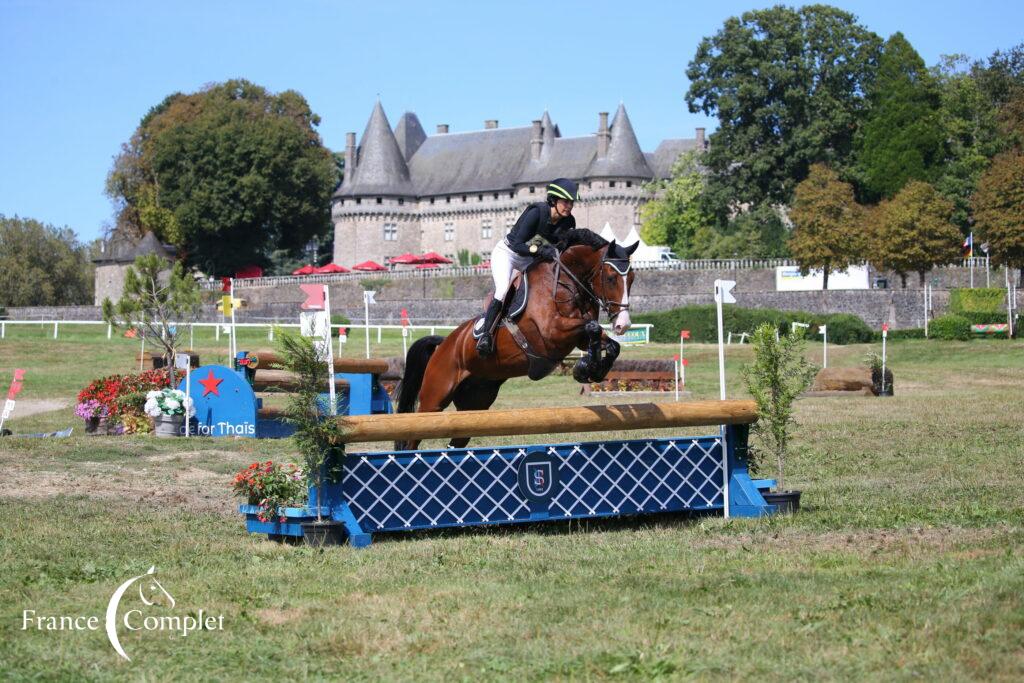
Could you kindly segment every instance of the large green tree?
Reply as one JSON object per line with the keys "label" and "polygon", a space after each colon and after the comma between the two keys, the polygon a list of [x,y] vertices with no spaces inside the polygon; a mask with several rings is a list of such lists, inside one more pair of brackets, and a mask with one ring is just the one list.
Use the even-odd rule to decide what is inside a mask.
{"label": "large green tree", "polygon": [[940,116],[947,156],[934,183],[939,192],[954,204],[953,221],[965,235],[969,231],[970,201],[978,181],[991,159],[1004,145],[997,122],[997,110],[986,95],[972,69],[969,60],[963,55],[943,56],[939,65],[932,69],[932,74],[939,88],[941,101]]}
{"label": "large green tree", "polygon": [[891,270],[899,274],[905,289],[907,273],[918,272],[923,287],[927,272],[936,266],[952,263],[960,257],[961,232],[951,223],[955,207],[931,185],[922,181],[911,180],[890,200],[883,201],[873,212],[870,253],[870,261],[880,270]]}
{"label": "large green tree", "polygon": [[10,218],[0,215],[0,306],[40,306],[86,304],[92,303],[94,280],[89,248],[79,242],[71,228],[59,228],[31,219],[15,217]]}
{"label": "large green tree", "polygon": [[687,152],[680,156],[672,170],[672,176],[669,180],[654,184],[650,189],[657,192],[656,198],[644,205],[641,215],[642,223],[640,234],[647,244],[671,246],[676,254],[683,258],[700,258],[706,256],[697,249],[694,238],[698,231],[711,225],[712,220],[703,209],[702,195],[705,183],[698,165],[698,155],[694,152]]}
{"label": "large green tree", "polygon": [[995,263],[1021,269],[1021,274],[1024,278],[1024,154],[1019,149],[998,155],[979,181],[977,191],[973,198],[973,208],[977,237],[989,242],[992,258]]}
{"label": "large green tree", "polygon": [[807,176],[811,163],[824,162],[842,170],[850,163],[854,137],[865,104],[864,92],[870,86],[882,40],[857,22],[854,15],[827,5],[811,5],[796,9],[780,6],[747,12],[727,20],[716,35],[702,39],[686,73],[691,83],[686,98],[690,111],[718,117],[719,128],[710,138],[710,148],[702,162],[710,169],[708,196],[721,216],[739,204],[790,204],[794,187]]}
{"label": "large green tree", "polygon": [[824,278],[823,288],[827,290],[829,274],[837,270],[844,270],[853,264],[863,261],[865,241],[862,232],[863,217],[861,209],[855,200],[853,186],[842,181],[834,170],[823,164],[816,164],[811,167],[808,177],[797,186],[790,215],[794,228],[788,247],[804,274],[813,269],[822,269]]}
{"label": "large green tree", "polygon": [[330,230],[329,201],[338,171],[334,157],[323,146],[316,128],[320,120],[301,95],[293,90],[275,94],[244,80],[233,80],[190,94],[174,93],[149,112],[115,161],[106,188],[116,205],[118,229],[138,233],[153,231],[162,240],[175,245],[188,264],[221,276],[249,264],[266,265],[273,250],[297,253],[314,237],[324,235]]}
{"label": "large green tree", "polygon": [[922,59],[901,33],[897,32],[886,41],[879,59],[876,77],[868,89],[869,108],[864,122],[856,138],[856,174],[860,182],[863,197],[871,201],[892,197],[910,179],[933,181],[940,172],[945,156],[945,138],[940,114],[941,92]]}

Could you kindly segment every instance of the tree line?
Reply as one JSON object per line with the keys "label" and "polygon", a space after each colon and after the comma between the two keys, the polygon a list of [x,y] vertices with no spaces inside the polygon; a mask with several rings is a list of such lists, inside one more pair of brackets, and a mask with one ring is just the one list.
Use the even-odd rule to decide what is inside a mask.
{"label": "tree line", "polygon": [[1024,43],[980,61],[954,54],[929,69],[901,32],[882,40],[847,12],[824,4],[796,9],[778,6],[727,19],[715,35],[702,39],[686,71],[691,86],[685,95],[690,111],[717,117],[720,126],[709,138],[709,151],[680,157],[669,181],[652,184],[657,197],[644,207],[642,236],[650,242],[671,245],[681,257],[709,258],[794,256],[805,268],[839,269],[850,263],[869,261],[904,276],[958,259],[963,237],[973,232],[979,242],[988,241],[994,261],[1024,269]]}

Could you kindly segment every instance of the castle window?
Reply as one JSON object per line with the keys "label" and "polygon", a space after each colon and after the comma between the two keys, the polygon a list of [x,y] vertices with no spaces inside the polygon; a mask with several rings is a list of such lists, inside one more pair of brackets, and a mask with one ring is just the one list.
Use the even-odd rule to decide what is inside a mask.
{"label": "castle window", "polygon": [[515,219],[511,217],[507,217],[505,223],[505,235],[509,234],[514,226]]}
{"label": "castle window", "polygon": [[357,205],[361,204],[361,198],[357,198],[355,201],[355,202]]}
{"label": "castle window", "polygon": [[383,227],[383,237],[384,241],[397,241],[397,224],[391,223],[385,223]]}
{"label": "castle window", "polygon": [[493,194],[493,199],[496,200],[499,198],[498,192]]}
{"label": "castle window", "polygon": [[488,218],[482,220],[481,229],[481,239],[492,239],[492,220]]}
{"label": "castle window", "polygon": [[610,181],[609,184],[609,188],[615,188],[616,184],[616,181]]}
{"label": "castle window", "polygon": [[462,202],[466,202],[467,200],[467,195],[463,195],[462,198]]}
{"label": "castle window", "polygon": [[404,198],[399,198],[398,200],[398,204],[400,205],[404,205]]}
{"label": "castle window", "polygon": [[535,188],[534,186],[530,186],[529,188],[529,192],[530,194],[534,194],[535,192]]}
{"label": "castle window", "polygon": [[454,240],[455,236],[455,228],[453,223],[449,222],[444,224],[444,241],[449,242]]}
{"label": "castle window", "polygon": [[478,196],[478,201],[483,201],[483,196],[484,195],[480,194]]}
{"label": "castle window", "polygon": [[446,203],[451,203],[451,198],[450,196],[447,196],[445,197]]}
{"label": "castle window", "polygon": [[376,204],[380,205],[381,203],[382,205],[382,199],[381,197],[377,197],[376,200]]}
{"label": "castle window", "polygon": [[509,198],[512,199],[514,198],[514,192],[509,191]]}
{"label": "castle window", "polygon": [[632,182],[630,181],[626,181],[626,186],[627,188],[631,188],[632,186]]}

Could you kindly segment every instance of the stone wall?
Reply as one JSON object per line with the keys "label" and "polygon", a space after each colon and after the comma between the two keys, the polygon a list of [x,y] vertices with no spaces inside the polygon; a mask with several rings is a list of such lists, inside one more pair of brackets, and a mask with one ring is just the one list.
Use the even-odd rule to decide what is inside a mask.
{"label": "stone wall", "polygon": [[[890,289],[794,292],[775,292],[774,269],[736,270],[638,271],[632,292],[632,309],[636,312],[652,312],[692,304],[711,304],[714,279],[729,279],[738,281],[734,291],[739,306],[830,313],[842,312],[857,315],[876,328],[886,321],[895,329],[923,326],[923,295],[916,276],[908,279],[908,289]],[[398,324],[402,308],[407,309],[413,322],[419,324],[444,324],[465,320],[480,313],[493,286],[489,274],[457,278],[431,277],[396,279],[370,276],[329,285],[334,311],[357,323],[363,320],[363,288],[377,290],[377,304],[370,307],[371,323]],[[237,322],[295,322],[302,295],[297,285],[260,288],[239,287],[235,294],[246,302],[247,307],[236,314]],[[96,306],[11,308],[7,311],[10,319],[100,320],[100,311]],[[942,268],[929,275],[937,280],[933,293],[933,315],[941,315],[948,308],[949,286],[967,286],[970,275],[965,268]],[[204,309],[203,321],[210,322],[222,320],[211,304]],[[992,285],[1005,281],[1003,271],[992,271]],[[984,270],[975,273],[975,286],[984,285]],[[1017,306],[1024,296],[1018,288]],[[890,276],[890,283],[899,282],[898,277]]]}

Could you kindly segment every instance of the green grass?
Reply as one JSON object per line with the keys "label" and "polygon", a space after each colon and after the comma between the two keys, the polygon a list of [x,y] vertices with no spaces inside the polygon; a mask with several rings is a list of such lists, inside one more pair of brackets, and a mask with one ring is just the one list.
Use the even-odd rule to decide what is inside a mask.
{"label": "green grass", "polygon": [[[369,549],[313,549],[276,544],[245,534],[228,489],[229,473],[255,459],[296,459],[290,441],[84,437],[56,440],[4,439],[0,444],[0,606],[0,669],[9,680],[290,679],[401,680],[632,680],[708,678],[1019,680],[1024,674],[1024,425],[1020,418],[1020,388],[1024,383],[1024,343],[988,340],[967,342],[904,341],[888,347],[897,389],[894,398],[821,398],[801,400],[788,480],[804,492],[804,511],[792,517],[758,520],[686,519],[675,516],[481,530],[378,535]],[[20,629],[22,609],[50,615],[102,615],[114,587],[152,566],[183,612],[223,613],[225,629],[181,638],[158,633],[121,633],[132,663],[117,658],[102,631],[44,632]],[[21,398],[68,398],[96,375],[131,370],[137,343],[78,331],[53,341],[37,330],[10,330],[0,345],[0,377],[16,366],[29,370]],[[568,377],[511,381],[499,397],[499,407],[625,402],[629,397],[582,396]],[[718,398],[716,349],[709,345],[690,345],[687,389],[697,398]],[[79,424],[69,409],[11,421],[17,433]],[[749,346],[727,348],[729,396],[741,396],[737,367],[750,358]],[[868,346],[830,347],[829,366],[859,364]],[[627,348],[626,358],[672,358],[674,345]],[[196,343],[206,363],[225,353],[210,335]],[[374,355],[401,353],[401,337],[385,334]],[[265,333],[245,333],[239,346],[266,347]],[[821,345],[812,343],[808,355],[820,364]],[[357,334],[346,355],[363,349]]]}

